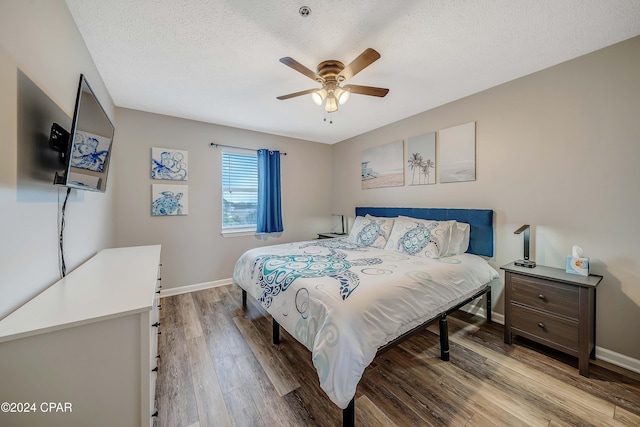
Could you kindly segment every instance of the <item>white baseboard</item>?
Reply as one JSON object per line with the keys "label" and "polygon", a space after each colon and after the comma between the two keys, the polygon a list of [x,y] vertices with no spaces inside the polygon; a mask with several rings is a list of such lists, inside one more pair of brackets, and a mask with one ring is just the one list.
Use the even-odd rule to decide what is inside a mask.
{"label": "white baseboard", "polygon": [[[623,368],[633,372],[640,373],[640,360],[629,357],[601,347],[596,346],[596,359],[604,361]],[[165,297],[177,295],[211,288],[228,285],[232,283],[231,278],[197,284],[189,285],[161,290],[160,297]],[[484,304],[475,304],[469,303],[460,309],[477,315],[482,317],[486,317]],[[496,323],[504,325],[504,315],[496,312],[492,312],[492,321]]]}
{"label": "white baseboard", "polygon": [[211,288],[228,285],[232,283],[231,278],[201,283],[199,284],[187,285],[179,287],[170,288],[161,290],[160,295],[161,298],[192,292],[198,291]]}
{"label": "white baseboard", "polygon": [[[640,360],[632,358],[598,346],[596,346],[596,359],[604,361],[636,373],[640,373]],[[486,318],[484,304],[476,305],[469,303],[460,309],[477,315]],[[492,322],[504,325],[504,315],[498,313],[492,312]]]}
{"label": "white baseboard", "polygon": [[640,373],[640,360],[629,357],[598,346],[596,346],[596,359],[598,359],[612,364],[623,368],[633,372]]}
{"label": "white baseboard", "polygon": [[[484,299],[480,304],[470,303],[462,307],[461,310],[486,318],[486,313]],[[492,314],[492,321],[499,324],[504,325],[504,315],[492,311],[491,316]]]}
{"label": "white baseboard", "polygon": [[504,325],[504,315],[499,313],[492,312],[492,321],[501,325]]}

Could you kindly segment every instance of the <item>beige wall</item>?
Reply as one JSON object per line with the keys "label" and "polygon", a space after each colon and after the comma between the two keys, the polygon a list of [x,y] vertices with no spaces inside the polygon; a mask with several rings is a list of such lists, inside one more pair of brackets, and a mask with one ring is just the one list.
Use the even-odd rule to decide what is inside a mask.
{"label": "beige wall", "polygon": [[[331,225],[328,215],[339,212],[351,215],[356,205],[493,208],[496,213],[496,255],[490,262],[495,268],[521,256],[521,238],[512,232],[525,222],[533,225],[533,257],[541,264],[560,267],[573,244],[580,244],[591,258],[592,272],[606,276],[598,289],[597,340],[598,348],[640,360],[640,341],[634,327],[640,323],[640,262],[635,249],[640,236],[636,222],[640,212],[640,119],[640,37],[625,42],[331,146],[122,109],[115,111],[116,138],[112,172],[106,195],[73,191],[67,210],[65,237],[68,270],[72,269],[104,247],[163,243],[164,289],[230,278],[233,264],[242,251],[254,246],[311,238]],[[0,318],[58,279],[57,213],[59,191],[51,186],[23,196],[18,180],[18,76],[21,71],[66,115],[71,116],[79,74],[85,73],[112,120],[115,109],[63,0],[0,1],[0,151],[0,199],[3,243],[0,247]],[[477,121],[477,178],[476,182],[368,190],[360,190],[360,154],[363,149],[471,121]],[[252,237],[222,238],[220,231],[219,151],[207,146],[210,141],[256,148],[264,146],[289,152],[282,165],[285,232],[281,237],[262,240]],[[190,213],[187,217],[155,218],[150,217],[150,148],[154,146],[188,149],[190,157]],[[495,310],[502,313],[501,289],[496,289]]]}
{"label": "beige wall", "polygon": [[[117,167],[111,172],[118,177],[116,188],[116,246],[125,246],[158,243],[162,244],[163,276],[163,289],[230,279],[235,262],[243,252],[252,247],[315,238],[318,232],[328,231],[331,225],[331,146],[317,143],[126,109],[117,109],[116,147],[115,155]],[[283,235],[260,238],[255,236],[221,237],[221,149],[208,146],[212,142],[255,149],[262,148],[277,149],[288,154],[281,157],[282,207],[284,230]],[[153,181],[150,177],[151,147],[173,148],[188,151],[189,173],[188,185],[189,195],[188,216],[154,217],[150,215],[151,184],[171,184],[171,181]]]}
{"label": "beige wall", "polygon": [[[33,0],[29,1],[0,1],[0,130],[0,218],[2,241],[0,248],[0,319],[58,279],[58,197],[64,198],[64,191],[46,183],[27,188],[19,177],[18,153],[20,148],[18,138],[19,121],[24,119],[17,109],[23,100],[19,98],[19,76],[25,76],[45,99],[70,123],[80,74],[85,74],[109,115],[113,118],[113,104],[66,6],[63,0]],[[67,208],[65,235],[65,255],[68,272],[101,249],[112,245],[112,187],[104,194],[72,192]],[[28,137],[48,140],[48,132],[51,124],[42,119],[40,128],[30,128]]]}
{"label": "beige wall", "polygon": [[[495,256],[489,262],[496,268],[522,256],[522,237],[512,233],[523,224],[532,224],[532,257],[540,264],[561,268],[574,243],[580,245],[591,259],[591,272],[605,276],[597,291],[597,344],[600,356],[612,352],[638,360],[640,356],[640,341],[636,326],[640,324],[640,260],[637,249],[640,239],[640,79],[640,36],[619,44],[406,119],[340,143],[333,146],[334,210],[353,214],[355,205],[489,208],[495,211]],[[428,132],[472,121],[477,121],[476,150],[477,180],[473,182],[362,190],[359,175],[362,150]],[[494,310],[503,314],[502,289],[495,289]]]}

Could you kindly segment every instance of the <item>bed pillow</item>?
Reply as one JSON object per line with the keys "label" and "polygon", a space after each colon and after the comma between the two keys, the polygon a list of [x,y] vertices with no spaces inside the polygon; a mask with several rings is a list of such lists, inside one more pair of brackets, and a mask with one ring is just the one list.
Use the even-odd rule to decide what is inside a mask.
{"label": "bed pillow", "polygon": [[389,236],[393,227],[394,222],[394,218],[378,217],[368,215],[365,217],[358,216],[355,220],[352,228],[347,240],[352,243],[368,246],[381,249],[385,247]]}
{"label": "bed pillow", "polygon": [[384,244],[376,247],[383,249],[386,245],[386,243],[389,237],[391,232],[396,218],[394,217],[377,217],[367,214],[365,218],[376,222],[380,227],[381,230],[384,237]]}
{"label": "bed pillow", "polygon": [[461,254],[466,252],[469,246],[470,228],[470,224],[455,221],[452,226],[451,233],[451,237],[448,250],[445,256],[449,256]]}
{"label": "bed pillow", "polygon": [[[424,223],[430,223],[432,222],[449,224],[450,228],[448,235],[446,233],[442,235],[442,239],[438,242],[440,257],[443,257],[453,255],[450,252],[450,245],[451,247],[456,221],[454,220],[442,220],[422,219],[404,216],[398,216],[407,221],[416,221]],[[444,225],[441,227],[445,227]]]}
{"label": "bed pillow", "polygon": [[412,256],[421,256],[429,258],[438,258],[445,255],[448,250],[452,226],[455,221],[438,221],[424,220],[405,217],[400,217],[395,220],[391,234],[384,249],[397,250]]}

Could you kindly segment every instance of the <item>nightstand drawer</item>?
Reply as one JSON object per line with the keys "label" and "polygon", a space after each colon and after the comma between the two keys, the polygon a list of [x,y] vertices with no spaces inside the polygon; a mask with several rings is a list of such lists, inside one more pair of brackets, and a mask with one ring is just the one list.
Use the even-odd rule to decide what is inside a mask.
{"label": "nightstand drawer", "polygon": [[511,279],[512,291],[511,300],[533,308],[577,320],[579,317],[579,289],[575,286],[559,283],[537,278],[520,275],[513,275]]}
{"label": "nightstand drawer", "polygon": [[579,373],[584,376],[589,376],[589,360],[595,358],[595,321],[596,287],[603,278],[597,275],[581,276],[569,274],[563,269],[539,265],[533,268],[518,266],[513,262],[500,268],[505,270],[505,317],[504,340],[505,344],[512,344],[513,336],[519,335],[539,343],[578,357],[579,363]]}
{"label": "nightstand drawer", "polygon": [[[555,344],[575,351],[579,350],[578,334],[579,328],[578,322],[554,316],[516,304],[512,304],[511,309],[512,321],[511,328],[527,333],[544,342]],[[519,333],[515,330],[514,333]]]}

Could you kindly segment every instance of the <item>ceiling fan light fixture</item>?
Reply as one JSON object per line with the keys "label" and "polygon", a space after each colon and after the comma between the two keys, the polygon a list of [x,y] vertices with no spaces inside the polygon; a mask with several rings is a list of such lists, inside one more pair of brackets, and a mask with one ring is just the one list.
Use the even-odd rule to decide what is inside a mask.
{"label": "ceiling fan light fixture", "polygon": [[315,104],[319,106],[322,105],[327,93],[325,89],[324,88],[316,91],[311,94],[312,99]]}
{"label": "ceiling fan light fixture", "polygon": [[349,100],[350,96],[350,90],[346,90],[342,88],[338,88],[336,91],[336,96],[340,105],[343,105]]}
{"label": "ceiling fan light fixture", "polygon": [[[317,71],[313,71],[289,56],[281,58],[280,62],[298,72],[320,84],[320,88],[310,89],[276,97],[280,100],[284,100],[309,94],[316,105],[323,106],[327,113],[337,112],[339,105],[344,105],[350,98],[351,93],[379,97],[385,97],[390,89],[376,87],[348,84],[344,88],[339,85],[351,78],[380,58],[380,54],[372,48],[367,48],[358,56],[346,66],[338,60],[326,60],[318,64]],[[303,8],[308,15],[308,8]]]}
{"label": "ceiling fan light fixture", "polygon": [[336,97],[332,94],[329,94],[326,99],[325,107],[325,111],[328,113],[332,113],[338,110],[338,105]]}

